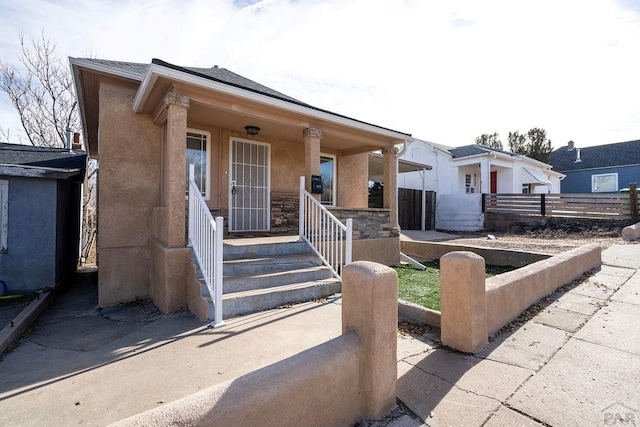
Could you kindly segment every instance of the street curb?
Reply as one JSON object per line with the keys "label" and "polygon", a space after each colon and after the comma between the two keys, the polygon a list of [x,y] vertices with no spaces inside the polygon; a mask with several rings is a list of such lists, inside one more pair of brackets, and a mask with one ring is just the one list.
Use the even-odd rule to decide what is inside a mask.
{"label": "street curb", "polygon": [[0,354],[6,350],[13,342],[17,340],[20,336],[38,317],[50,304],[54,294],[54,290],[50,290],[38,294],[38,297],[34,300],[17,315],[0,333]]}
{"label": "street curb", "polygon": [[414,322],[440,327],[441,321],[441,312],[423,307],[419,305],[399,299],[398,302],[398,311],[399,315]]}

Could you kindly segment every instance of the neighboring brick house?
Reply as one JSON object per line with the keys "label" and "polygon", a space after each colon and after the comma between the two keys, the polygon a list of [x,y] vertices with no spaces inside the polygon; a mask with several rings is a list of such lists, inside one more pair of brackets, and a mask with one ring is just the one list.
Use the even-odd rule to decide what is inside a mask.
{"label": "neighboring brick house", "polygon": [[6,282],[9,294],[24,294],[54,285],[76,269],[79,257],[79,243],[81,216],[81,188],[86,168],[86,153],[83,151],[0,143],[0,280]]}
{"label": "neighboring brick house", "polygon": [[631,141],[579,148],[571,140],[568,145],[551,152],[551,162],[553,169],[566,175],[561,184],[561,193],[613,193],[628,187],[631,182],[640,182],[640,140]]}

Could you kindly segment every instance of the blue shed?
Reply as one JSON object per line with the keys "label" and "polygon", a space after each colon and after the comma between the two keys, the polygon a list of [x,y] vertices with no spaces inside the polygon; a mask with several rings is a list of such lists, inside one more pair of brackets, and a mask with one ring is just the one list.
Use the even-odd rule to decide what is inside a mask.
{"label": "blue shed", "polygon": [[571,140],[566,147],[561,147],[551,153],[551,162],[553,169],[567,176],[561,181],[561,193],[614,193],[629,186],[631,182],[640,183],[640,140],[616,143],[589,147],[577,148]]}
{"label": "blue shed", "polygon": [[75,271],[79,257],[79,242],[81,218],[82,185],[86,169],[86,155],[84,151],[0,143],[0,280],[6,282],[9,294],[24,294],[57,284],[67,275]]}

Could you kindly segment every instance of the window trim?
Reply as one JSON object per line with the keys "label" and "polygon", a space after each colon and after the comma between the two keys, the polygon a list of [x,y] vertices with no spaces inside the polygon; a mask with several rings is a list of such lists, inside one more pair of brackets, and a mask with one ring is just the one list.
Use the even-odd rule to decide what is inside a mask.
{"label": "window trim", "polygon": [[320,153],[320,161],[322,161],[322,158],[331,159],[332,163],[332,173],[333,185],[331,197],[331,204],[321,202],[324,206],[335,207],[336,205],[337,183],[337,156],[332,154],[324,153]]}
{"label": "window trim", "polygon": [[[204,136],[206,140],[205,146],[206,154],[206,166],[207,176],[205,182],[205,189],[203,197],[205,201],[211,201],[211,181],[212,177],[211,166],[211,132],[194,128],[187,128],[185,138],[185,144],[189,134],[194,134]],[[185,155],[187,149],[185,146]]]}
{"label": "window trim", "polygon": [[[593,193],[597,193],[616,192],[619,190],[618,173],[614,172],[615,173],[593,174],[591,176],[591,190]],[[596,183],[595,182],[597,177],[601,177],[604,176],[615,176],[615,189],[613,190],[602,190],[596,189],[595,185]]]}
{"label": "window trim", "polygon": [[7,252],[8,248],[8,198],[9,180],[0,180],[0,254]]}

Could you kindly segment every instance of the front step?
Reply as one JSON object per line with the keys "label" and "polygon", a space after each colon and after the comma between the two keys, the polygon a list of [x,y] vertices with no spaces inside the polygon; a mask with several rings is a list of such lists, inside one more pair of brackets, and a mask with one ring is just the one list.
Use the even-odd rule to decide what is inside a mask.
{"label": "front step", "polygon": [[[236,242],[224,244],[223,287],[223,319],[230,318],[275,308],[283,305],[302,302],[325,297],[341,291],[341,283],[311,250],[307,243],[294,241],[270,243],[268,238],[257,244],[252,244],[246,241],[241,244]],[[209,313],[213,314],[211,299],[202,278],[197,277],[201,284],[202,296],[209,304]]]}

